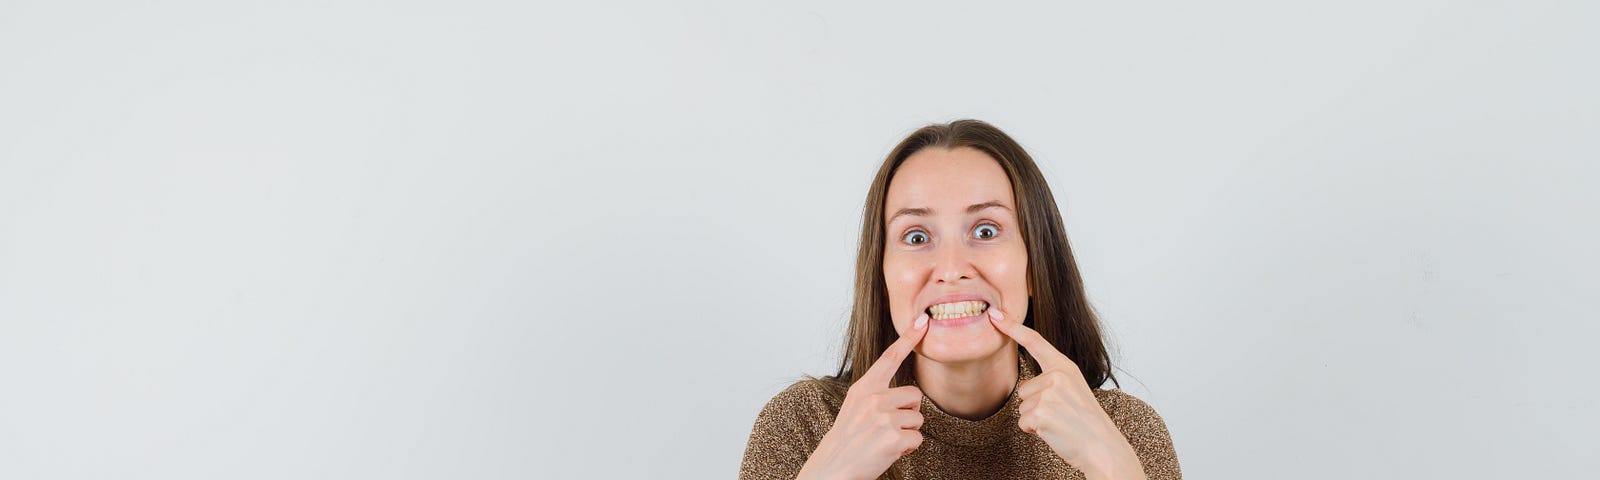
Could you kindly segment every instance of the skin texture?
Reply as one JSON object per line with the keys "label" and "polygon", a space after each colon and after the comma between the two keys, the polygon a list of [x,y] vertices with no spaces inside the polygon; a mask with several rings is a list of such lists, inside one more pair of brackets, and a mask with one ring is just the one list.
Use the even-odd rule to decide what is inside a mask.
{"label": "skin texture", "polygon": [[[1019,428],[1040,437],[1060,457],[1092,478],[1145,478],[1137,454],[1099,404],[1076,365],[1033,330],[1022,324],[1028,309],[1027,252],[1020,233],[1010,181],[994,158],[972,148],[927,148],[906,159],[891,180],[886,200],[887,233],[884,268],[892,321],[900,337],[848,391],[835,422],[801,470],[799,478],[875,478],[922,443],[919,403],[923,394],[947,413],[971,419],[983,419],[1001,408],[1015,386],[1021,400]],[[960,325],[931,320],[924,312],[939,296],[969,292],[987,300],[992,307],[975,321]],[[1016,345],[1022,345],[1041,365],[1040,375],[1018,384]],[[890,388],[896,369],[914,353],[917,385]],[[904,209],[921,209],[920,215],[895,215]],[[998,205],[969,211],[970,206],[992,202]]]}

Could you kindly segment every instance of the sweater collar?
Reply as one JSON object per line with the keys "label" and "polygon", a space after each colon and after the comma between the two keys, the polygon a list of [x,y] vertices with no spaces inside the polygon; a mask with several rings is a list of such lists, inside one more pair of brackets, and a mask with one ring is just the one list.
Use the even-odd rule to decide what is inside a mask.
{"label": "sweater collar", "polygon": [[[926,436],[947,444],[965,446],[981,446],[994,444],[1022,430],[1017,425],[1021,400],[1014,386],[1004,406],[989,417],[978,420],[968,420],[946,413],[931,401],[926,395],[922,396],[920,409],[925,421],[920,430]],[[1025,353],[1018,351],[1018,381],[1029,379],[1037,374],[1027,360]]]}

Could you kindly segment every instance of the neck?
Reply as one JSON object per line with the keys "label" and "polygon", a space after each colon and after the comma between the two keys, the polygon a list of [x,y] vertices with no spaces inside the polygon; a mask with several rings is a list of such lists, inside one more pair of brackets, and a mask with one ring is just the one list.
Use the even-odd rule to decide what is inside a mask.
{"label": "neck", "polygon": [[917,383],[925,395],[942,410],[954,416],[968,420],[979,420],[989,417],[1005,405],[1018,380],[1018,352],[1014,343],[1006,342],[1008,346],[987,357],[952,363],[938,362],[919,355],[915,364],[914,373]]}

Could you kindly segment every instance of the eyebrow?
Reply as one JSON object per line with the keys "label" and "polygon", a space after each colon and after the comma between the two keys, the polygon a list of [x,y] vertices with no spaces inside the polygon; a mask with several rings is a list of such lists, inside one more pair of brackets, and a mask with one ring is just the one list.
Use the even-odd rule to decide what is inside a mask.
{"label": "eyebrow", "polygon": [[[932,214],[933,210],[926,208],[902,208],[889,218],[887,224],[892,224],[895,220],[901,216],[928,216]],[[990,208],[1000,208],[1010,210],[1010,208],[995,200],[985,202],[971,205],[966,208],[966,214],[972,214]]]}

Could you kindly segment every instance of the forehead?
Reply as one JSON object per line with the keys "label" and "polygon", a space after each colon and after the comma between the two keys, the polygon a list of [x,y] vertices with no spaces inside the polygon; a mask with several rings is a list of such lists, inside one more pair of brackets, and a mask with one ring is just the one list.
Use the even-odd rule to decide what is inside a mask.
{"label": "forehead", "polygon": [[955,149],[925,148],[903,161],[891,180],[885,203],[885,214],[889,215],[902,208],[930,208],[939,214],[961,213],[968,205],[995,200],[1016,211],[1010,181],[997,161],[981,151],[966,147],[960,147]]}

